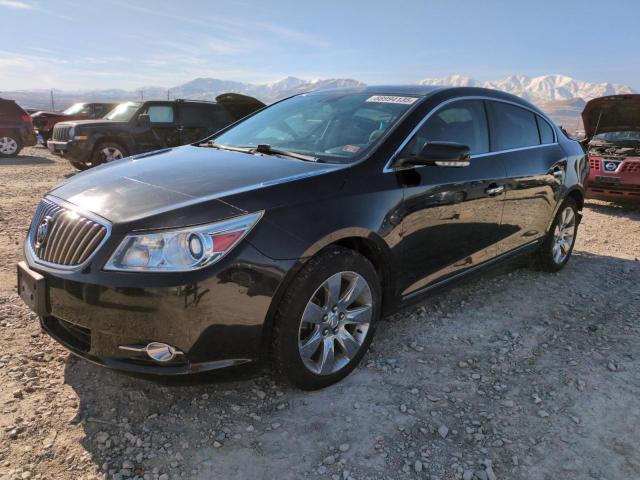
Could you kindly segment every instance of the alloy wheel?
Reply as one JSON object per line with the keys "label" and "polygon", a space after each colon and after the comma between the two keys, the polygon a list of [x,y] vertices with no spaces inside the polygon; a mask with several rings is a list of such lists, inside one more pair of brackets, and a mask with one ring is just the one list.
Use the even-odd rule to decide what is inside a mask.
{"label": "alloy wheel", "polygon": [[317,375],[329,375],[338,371],[348,365],[361,349],[371,324],[373,312],[371,288],[365,279],[356,272],[347,271],[337,273],[328,278],[315,292],[307,304],[301,319],[298,340],[298,350],[305,367]]}
{"label": "alloy wheel", "polygon": [[123,154],[118,148],[109,146],[101,149],[100,154],[104,163],[110,162],[116,160],[123,158]]}
{"label": "alloy wheel", "polygon": [[575,213],[572,207],[568,206],[563,210],[555,227],[553,235],[553,242],[552,253],[553,259],[556,264],[561,264],[569,256],[574,241],[576,222],[576,218]]}
{"label": "alloy wheel", "polygon": [[17,141],[13,138],[4,136],[6,137],[0,137],[0,153],[7,155],[12,155],[16,153],[18,149],[18,145]]}

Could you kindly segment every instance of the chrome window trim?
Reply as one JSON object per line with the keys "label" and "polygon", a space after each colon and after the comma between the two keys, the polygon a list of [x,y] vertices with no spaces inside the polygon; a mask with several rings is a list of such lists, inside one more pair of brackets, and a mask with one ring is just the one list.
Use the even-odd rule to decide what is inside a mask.
{"label": "chrome window trim", "polygon": [[[541,117],[552,127],[555,142],[509,149],[498,150],[472,155],[471,158],[479,158],[491,155],[507,153],[554,145],[558,145],[557,131],[554,125],[546,115],[513,101],[486,96],[462,96],[443,101],[427,113],[408,135],[405,139],[395,151],[383,169],[383,173],[395,172],[412,168],[421,168],[421,165],[396,168],[391,166],[404,147],[410,142],[417,132],[427,120],[445,106],[455,102],[472,100],[493,101],[505,103],[521,108]],[[489,123],[486,127],[490,128]]]}
{"label": "chrome window trim", "polygon": [[83,209],[73,204],[52,195],[46,195],[44,199],[64,208],[75,212],[82,216],[103,226],[106,230],[105,236],[85,261],[78,265],[69,266],[48,262],[40,259],[35,252],[33,248],[34,238],[36,230],[33,224],[33,218],[26,241],[29,254],[34,262],[38,264],[54,270],[74,272],[84,269],[90,262],[95,255],[104,245],[111,236],[112,226],[110,222],[96,214]]}

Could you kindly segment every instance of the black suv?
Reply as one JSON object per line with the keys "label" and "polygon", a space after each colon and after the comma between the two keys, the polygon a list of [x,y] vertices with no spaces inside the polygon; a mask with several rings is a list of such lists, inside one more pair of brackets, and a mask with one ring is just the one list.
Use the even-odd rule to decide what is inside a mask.
{"label": "black suv", "polygon": [[15,101],[0,98],[0,158],[16,156],[24,146],[32,146],[36,144],[36,136],[30,115],[25,112]]}
{"label": "black suv", "polygon": [[192,143],[198,141],[261,108],[265,105],[255,98],[237,94],[227,93],[217,97],[215,102],[188,100],[133,102],[126,102],[119,105],[102,119],[92,120],[61,122],[54,126],[52,139],[47,142],[48,149],[53,153],[67,156],[71,164],[80,170],[135,154]]}

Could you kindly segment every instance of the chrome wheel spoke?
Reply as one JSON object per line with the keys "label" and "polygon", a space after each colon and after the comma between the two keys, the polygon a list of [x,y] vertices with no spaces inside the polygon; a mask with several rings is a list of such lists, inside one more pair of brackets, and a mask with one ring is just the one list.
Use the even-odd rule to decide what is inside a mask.
{"label": "chrome wheel spoke", "polygon": [[319,329],[316,329],[304,342],[299,348],[301,355],[305,358],[310,358],[315,354],[319,347],[323,339],[323,335]]}
{"label": "chrome wheel spoke", "polygon": [[330,309],[330,307],[337,304],[339,300],[342,280],[342,273],[338,273],[330,277],[325,283],[326,288],[327,292],[327,305]]}
{"label": "chrome wheel spoke", "polygon": [[342,308],[347,308],[353,304],[362,294],[368,286],[365,281],[361,276],[357,276],[352,280],[345,293],[340,299],[339,304]]}
{"label": "chrome wheel spoke", "polygon": [[324,310],[320,306],[310,301],[307,305],[303,314],[302,321],[308,323],[314,324],[321,323],[323,320]]}
{"label": "chrome wheel spoke", "polygon": [[321,358],[319,366],[319,373],[322,375],[326,375],[332,373],[334,368],[335,361],[334,338],[325,338],[323,342],[323,349]]}
{"label": "chrome wheel spoke", "polygon": [[345,316],[344,323],[349,324],[356,324],[369,323],[371,319],[372,308],[371,305],[364,305],[347,311]]}
{"label": "chrome wheel spoke", "polygon": [[351,359],[356,355],[359,350],[361,345],[358,342],[348,331],[343,329],[339,333],[336,338],[338,342],[344,351],[346,356]]}

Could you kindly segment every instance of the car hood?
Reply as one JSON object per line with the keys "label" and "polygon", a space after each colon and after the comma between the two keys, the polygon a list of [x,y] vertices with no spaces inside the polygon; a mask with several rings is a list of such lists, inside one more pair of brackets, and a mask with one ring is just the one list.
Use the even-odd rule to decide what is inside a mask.
{"label": "car hood", "polygon": [[[97,167],[76,175],[54,189],[49,194],[103,217],[114,223],[128,223],[158,215],[163,218],[162,227],[212,221],[243,213],[243,209],[229,203],[228,197],[334,171],[343,166],[302,161],[280,157],[248,154],[188,145],[135,156]],[[187,212],[187,208],[195,204],[207,204],[194,215]]]}
{"label": "car hood", "polygon": [[113,127],[127,125],[129,122],[111,121],[112,120],[99,119],[75,120],[71,119],[67,121],[63,121],[64,125],[80,127],[84,126],[93,127],[103,127],[101,126],[109,127]]}
{"label": "car hood", "polygon": [[628,95],[615,95],[602,97],[591,100],[585,106],[582,115],[586,136],[587,139],[591,139],[595,134],[619,131],[629,131],[636,130],[640,131],[640,94],[630,94]]}
{"label": "car hood", "polygon": [[46,111],[39,111],[37,112],[32,114],[31,116],[32,118],[43,117],[66,117],[67,115],[62,112]]}

